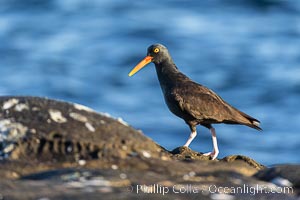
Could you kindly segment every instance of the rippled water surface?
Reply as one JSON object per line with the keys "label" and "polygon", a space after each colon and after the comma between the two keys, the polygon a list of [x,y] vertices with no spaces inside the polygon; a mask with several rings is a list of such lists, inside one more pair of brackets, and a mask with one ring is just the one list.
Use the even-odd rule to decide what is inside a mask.
{"label": "rippled water surface", "polygon": [[[231,154],[241,154],[249,156],[264,164],[287,163],[299,163],[300,129],[300,2],[292,0],[252,0],[170,1],[136,1],[56,0],[50,1],[28,0],[0,0],[0,95],[28,95],[43,96],[81,103],[102,112],[107,112],[117,117],[121,117],[135,128],[140,129],[149,137],[168,149],[172,149],[184,144],[189,134],[189,129],[183,121],[169,112],[164,102],[152,63],[130,79],[127,74],[146,54],[147,47],[153,43],[161,43],[167,46],[175,62],[180,70],[196,81],[212,89],[237,108],[261,120],[264,131],[260,132],[242,126],[216,125],[221,157]],[[198,126],[198,137],[193,142],[190,148],[203,152],[210,151],[212,147],[209,131],[205,128]]]}

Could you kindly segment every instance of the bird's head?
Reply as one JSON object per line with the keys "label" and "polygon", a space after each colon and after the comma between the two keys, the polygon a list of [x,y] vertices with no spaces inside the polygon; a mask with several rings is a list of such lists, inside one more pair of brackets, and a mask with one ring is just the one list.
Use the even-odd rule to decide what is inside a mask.
{"label": "bird's head", "polygon": [[159,64],[170,58],[170,56],[167,48],[164,46],[160,44],[154,44],[150,46],[149,45],[147,52],[147,56],[139,63],[133,68],[129,74],[129,76],[131,76],[133,75],[145,66],[151,62],[152,62],[155,64]]}

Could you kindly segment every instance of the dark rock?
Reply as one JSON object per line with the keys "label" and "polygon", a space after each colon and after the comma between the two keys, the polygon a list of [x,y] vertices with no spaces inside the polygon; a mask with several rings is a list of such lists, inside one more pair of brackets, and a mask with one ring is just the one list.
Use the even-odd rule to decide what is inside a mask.
{"label": "dark rock", "polygon": [[2,151],[9,145],[14,146],[5,152],[10,154],[9,159],[15,160],[26,159],[34,159],[40,161],[47,161],[51,160],[60,161],[77,161],[81,159],[94,159],[111,160],[123,158],[130,156],[150,156],[153,158],[159,158],[167,153],[159,146],[139,132],[128,126],[122,121],[113,119],[106,114],[99,114],[86,107],[77,104],[73,104],[41,98],[33,97],[0,97],[0,103],[1,107],[0,124],[2,128],[2,134],[8,136],[2,144],[6,143],[6,147],[2,147]]}
{"label": "dark rock", "polygon": [[295,165],[280,165],[265,169],[258,172],[253,176],[261,180],[271,182],[279,186],[285,187],[285,186],[289,187],[290,185],[299,195],[300,193],[300,165],[293,164]]}
{"label": "dark rock", "polygon": [[206,156],[201,153],[193,151],[189,148],[184,146],[180,147],[178,147],[171,151],[170,152],[172,155],[173,153],[173,158],[175,158],[179,160],[189,161],[190,160],[210,160],[211,158],[210,156]]}
{"label": "dark rock", "polygon": [[[100,196],[104,199],[134,199],[138,198],[155,199],[247,199],[295,199],[293,194],[268,195],[267,193],[251,194],[244,190],[249,188],[255,192],[255,185],[264,186],[263,191],[268,191],[273,184],[261,181],[252,175],[266,168],[248,157],[238,155],[228,156],[220,160],[211,161],[209,157],[185,147],[179,147],[170,152],[157,144],[119,119],[114,119],[107,115],[99,113],[80,105],[42,98],[34,97],[0,97],[0,177],[0,199],[39,199],[43,198],[54,199],[96,199]],[[234,191],[238,189],[244,189],[241,191]]]}
{"label": "dark rock", "polygon": [[232,155],[225,157],[220,161],[228,162],[241,161],[245,162],[251,166],[259,170],[264,168],[266,167],[259,163],[258,163],[254,160],[246,156],[240,155]]}

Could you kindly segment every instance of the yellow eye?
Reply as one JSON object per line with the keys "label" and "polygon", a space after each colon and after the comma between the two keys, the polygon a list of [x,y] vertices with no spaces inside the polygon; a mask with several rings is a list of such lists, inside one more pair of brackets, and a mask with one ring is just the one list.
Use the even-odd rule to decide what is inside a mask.
{"label": "yellow eye", "polygon": [[155,48],[153,51],[154,53],[158,53],[160,51],[159,48]]}

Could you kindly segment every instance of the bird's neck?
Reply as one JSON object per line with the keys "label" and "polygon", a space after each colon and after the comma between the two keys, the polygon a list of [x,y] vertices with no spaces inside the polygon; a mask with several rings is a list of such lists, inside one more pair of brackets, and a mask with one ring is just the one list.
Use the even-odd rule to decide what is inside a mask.
{"label": "bird's neck", "polygon": [[177,83],[175,82],[177,79],[176,77],[180,75],[181,73],[178,69],[171,58],[160,63],[156,64],[155,65],[158,78],[161,86],[164,87],[169,86],[167,87],[172,87],[172,86]]}

